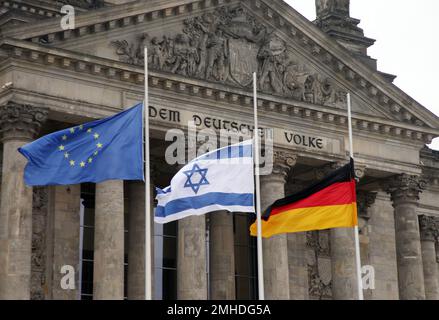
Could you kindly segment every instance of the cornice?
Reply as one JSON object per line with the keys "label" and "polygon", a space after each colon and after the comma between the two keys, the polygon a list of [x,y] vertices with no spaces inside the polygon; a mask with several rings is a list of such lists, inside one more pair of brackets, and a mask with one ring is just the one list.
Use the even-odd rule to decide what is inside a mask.
{"label": "cornice", "polygon": [[[53,48],[15,39],[4,39],[0,43],[0,49],[12,59],[24,60],[43,66],[49,66],[80,73],[84,73],[103,78],[141,86],[144,82],[144,68],[111,60],[78,53],[66,50]],[[217,101],[227,102],[238,107],[246,107],[251,108],[253,103],[252,92],[231,87],[211,82],[197,80],[173,74],[161,72],[149,72],[150,87],[188,95],[196,96]],[[266,94],[260,94],[258,103],[261,111],[281,115],[297,117],[318,123],[335,125],[339,127],[347,128],[347,117],[343,110],[318,106],[302,102],[295,102],[290,99],[278,97]],[[356,114],[353,114],[353,128],[360,132],[367,132],[387,136],[397,140],[410,140],[411,142],[430,143],[433,138],[439,134],[439,130],[416,126],[412,124],[402,123],[385,119]]]}
{"label": "cornice", "polygon": [[61,15],[58,8],[51,7],[40,3],[36,4],[29,1],[17,0],[2,0],[0,3],[0,7],[8,9],[12,9],[20,11],[24,13],[29,13],[34,15],[38,15],[45,18],[52,18],[56,17],[57,18],[61,17]]}
{"label": "cornice", "polygon": [[[277,30],[286,34],[301,45],[301,49],[323,65],[327,67],[340,78],[350,83],[356,92],[361,92],[370,102],[378,105],[404,123],[418,127],[423,126],[434,128],[439,128],[439,118],[418,103],[394,85],[384,79],[380,73],[353,57],[351,53],[282,1],[264,0],[242,0],[245,4],[272,24],[276,26]],[[107,31],[116,28],[122,28],[144,22],[175,16],[202,9],[228,4],[237,1],[227,0],[194,0],[166,1],[153,0],[148,2],[148,7],[142,1],[114,7],[104,8],[79,15],[76,20],[77,28],[73,30],[61,31],[58,21],[43,22],[33,26],[26,26],[10,31],[5,31],[4,36],[16,37],[34,42],[51,42],[55,40],[65,40],[75,37]],[[368,126],[365,121],[361,126]],[[385,127],[385,132],[389,129]]]}
{"label": "cornice", "polygon": [[278,29],[284,31],[289,32],[293,38],[302,41],[302,47],[306,49],[309,54],[313,56],[325,65],[330,66],[335,74],[341,75],[344,79],[351,83],[359,90],[365,92],[370,99],[388,110],[393,114],[399,116],[401,120],[407,123],[416,123],[420,124],[424,121],[427,126],[439,128],[439,118],[406,94],[400,89],[383,78],[381,74],[360,61],[359,59],[355,59],[349,51],[335,41],[316,26],[294,10],[291,10],[290,6],[283,1],[261,0],[249,1],[247,2],[253,2],[254,6],[264,13],[264,17],[268,18],[275,22]]}
{"label": "cornice", "polygon": [[[33,42],[40,42],[40,39],[47,39],[52,40],[56,39],[61,40],[66,40],[75,37],[79,37],[88,34],[97,33],[117,28],[121,28],[140,23],[182,14],[191,11],[210,6],[213,0],[175,0],[171,2],[160,0],[148,0],[147,7],[144,0],[111,7],[106,7],[82,13],[76,17],[75,22],[76,29],[70,30],[62,30],[58,19],[53,19],[41,22],[32,26],[26,25],[2,32],[3,37],[11,37],[24,40],[30,40]],[[215,0],[221,4],[226,1],[220,0]]]}

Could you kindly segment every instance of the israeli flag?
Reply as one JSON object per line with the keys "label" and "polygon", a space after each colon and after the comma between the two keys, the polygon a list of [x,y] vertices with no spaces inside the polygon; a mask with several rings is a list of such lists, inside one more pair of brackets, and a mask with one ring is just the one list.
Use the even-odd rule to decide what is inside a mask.
{"label": "israeli flag", "polygon": [[158,205],[155,211],[155,222],[162,224],[192,216],[199,216],[210,212],[224,210],[231,212],[245,212],[254,213],[254,178],[252,141],[250,140],[210,152],[195,159],[183,167],[173,178],[170,186],[162,190],[157,187],[157,195]]}

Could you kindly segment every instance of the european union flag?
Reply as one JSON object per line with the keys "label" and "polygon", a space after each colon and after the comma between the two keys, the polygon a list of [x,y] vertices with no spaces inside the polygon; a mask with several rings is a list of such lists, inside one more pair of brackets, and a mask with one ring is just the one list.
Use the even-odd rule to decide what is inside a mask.
{"label": "european union flag", "polygon": [[108,118],[95,121],[53,133],[45,136],[18,149],[28,160],[24,175],[25,183],[30,186],[59,185],[77,184],[87,182],[96,183],[108,180],[143,180],[143,149],[142,116],[143,104],[139,104],[134,107]]}

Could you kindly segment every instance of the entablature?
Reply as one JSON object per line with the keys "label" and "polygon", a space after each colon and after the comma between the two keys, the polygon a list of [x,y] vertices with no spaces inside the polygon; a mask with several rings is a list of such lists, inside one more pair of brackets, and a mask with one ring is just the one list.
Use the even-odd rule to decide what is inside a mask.
{"label": "entablature", "polygon": [[52,23],[42,23],[32,28],[23,28],[15,32],[4,33],[5,35],[27,39],[38,43],[42,41],[52,43],[110,31],[119,28],[127,28],[134,25],[162,22],[166,19],[209,10],[214,10],[223,6],[241,4],[266,23],[275,28],[277,34],[287,37],[301,53],[317,63],[326,67],[328,72],[337,76],[340,81],[350,84],[349,89],[373,106],[378,106],[395,120],[408,124],[433,128],[439,127],[439,119],[395,86],[391,84],[377,72],[356,59],[344,48],[284,3],[279,1],[265,0],[245,0],[241,1],[215,0],[187,1],[148,1],[148,5],[137,2],[112,8],[105,8],[92,13],[87,13],[78,16],[76,29],[64,31]]}

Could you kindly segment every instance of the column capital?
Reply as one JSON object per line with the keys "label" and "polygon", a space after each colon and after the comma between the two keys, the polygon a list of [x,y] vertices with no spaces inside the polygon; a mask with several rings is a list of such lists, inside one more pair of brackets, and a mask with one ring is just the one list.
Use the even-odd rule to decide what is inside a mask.
{"label": "column capital", "polygon": [[273,156],[273,163],[275,167],[286,167],[287,169],[288,170],[296,165],[297,161],[297,155],[288,152],[282,151],[274,151]]}
{"label": "column capital", "polygon": [[333,163],[328,163],[324,165],[321,167],[314,169],[315,178],[318,180],[320,180],[324,178],[330,173],[342,167],[343,167],[344,163],[340,162],[331,162]]}
{"label": "column capital", "polygon": [[265,154],[266,164],[266,169],[272,167],[271,173],[266,175],[261,175],[261,179],[265,182],[275,182],[285,184],[288,178],[288,173],[290,172],[291,168],[295,166],[297,162],[297,155],[288,152],[282,151],[272,151],[272,156],[268,153]]}
{"label": "column capital", "polygon": [[[297,162],[297,155],[288,152],[282,151],[273,151],[272,166],[272,174],[269,176],[276,176],[281,177],[284,181],[285,184],[288,174],[291,168],[295,166]],[[271,158],[270,160],[266,160],[271,162]],[[269,159],[269,157],[266,158]]]}
{"label": "column capital", "polygon": [[424,215],[420,215],[419,218],[419,223],[421,240],[426,241],[430,241],[434,242],[436,239],[438,235],[438,229],[439,225],[437,220],[435,217]]}
{"label": "column capital", "polygon": [[13,102],[8,102],[6,105],[0,106],[0,132],[2,140],[13,139],[21,139],[32,140],[38,134],[43,123],[47,120],[48,112],[46,109],[39,108],[24,104],[20,104]]}
{"label": "column capital", "polygon": [[[341,161],[337,162],[334,162],[326,164],[323,166],[319,168],[315,169],[315,175],[316,179],[320,180],[332,172],[338,169],[339,169],[347,164],[346,161]],[[365,176],[366,170],[366,166],[362,165],[355,164],[354,172],[357,179],[361,179]]]}
{"label": "column capital", "polygon": [[419,199],[419,194],[424,190],[426,186],[426,182],[418,176],[411,175],[405,174],[394,176],[392,177],[384,183],[384,188],[391,196],[394,207],[396,201],[401,202],[417,202]]}

